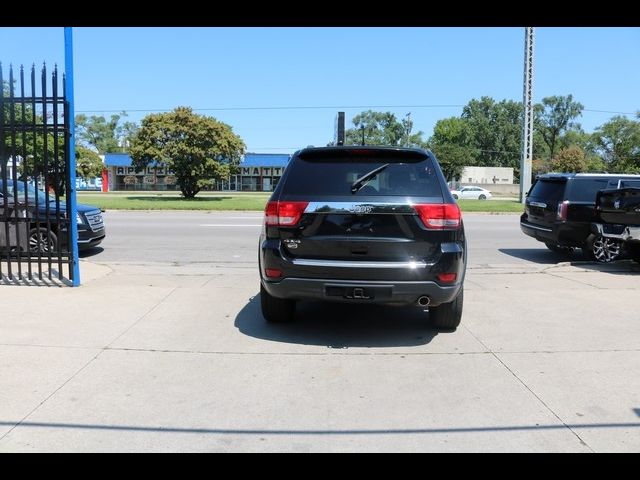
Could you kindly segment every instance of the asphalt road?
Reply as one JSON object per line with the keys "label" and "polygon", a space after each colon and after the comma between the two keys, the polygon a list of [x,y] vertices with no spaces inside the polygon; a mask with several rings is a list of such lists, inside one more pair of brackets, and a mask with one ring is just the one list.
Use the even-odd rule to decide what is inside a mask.
{"label": "asphalt road", "polygon": [[[263,214],[257,212],[219,213],[179,212],[133,212],[111,211],[104,214],[107,236],[101,247],[85,253],[83,257],[93,261],[111,263],[166,263],[182,265],[212,263],[231,266],[240,264],[253,265],[257,262],[257,245]],[[568,258],[552,254],[540,243],[523,234],[519,227],[519,215],[464,214],[464,220],[469,244],[469,266],[503,265],[541,263],[554,263]],[[572,259],[580,259],[580,254],[575,254]]]}

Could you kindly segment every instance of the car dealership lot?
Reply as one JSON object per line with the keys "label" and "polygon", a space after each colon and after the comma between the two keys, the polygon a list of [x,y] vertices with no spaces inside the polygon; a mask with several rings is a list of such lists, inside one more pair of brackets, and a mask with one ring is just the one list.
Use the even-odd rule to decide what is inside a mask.
{"label": "car dealership lot", "polygon": [[578,253],[565,259],[520,232],[518,215],[464,215],[469,244],[469,264],[462,326],[454,333],[429,329],[420,310],[306,303],[300,306],[296,324],[268,326],[261,317],[258,297],[257,238],[262,218],[261,213],[107,212],[104,217],[110,233],[101,248],[84,256],[81,289],[0,286],[0,451],[563,451],[639,451],[640,438],[640,268],[627,260],[607,267],[584,262]]}

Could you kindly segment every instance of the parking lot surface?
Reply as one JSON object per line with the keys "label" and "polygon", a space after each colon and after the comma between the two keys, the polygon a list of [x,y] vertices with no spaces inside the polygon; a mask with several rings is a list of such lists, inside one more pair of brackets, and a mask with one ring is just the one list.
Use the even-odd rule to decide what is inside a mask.
{"label": "parking lot surface", "polygon": [[0,451],[470,451],[591,452],[640,451],[640,266],[627,260],[604,266],[584,261],[578,253],[562,258],[519,231],[517,215],[464,215],[470,252],[462,326],[453,333],[430,329],[425,312],[417,308],[378,308],[368,305],[299,304],[296,323],[267,326],[260,313],[256,247],[261,218],[259,213],[107,212],[107,238],[102,247],[83,256],[81,288],[0,286]]}

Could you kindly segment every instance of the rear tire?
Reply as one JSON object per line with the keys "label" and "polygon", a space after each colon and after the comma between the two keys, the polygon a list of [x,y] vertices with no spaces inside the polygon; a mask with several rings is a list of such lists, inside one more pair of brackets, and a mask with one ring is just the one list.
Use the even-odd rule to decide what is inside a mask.
{"label": "rear tire", "polygon": [[452,302],[429,308],[429,317],[430,321],[435,327],[450,330],[455,330],[460,325],[461,321],[463,306],[463,297],[464,295],[463,288],[462,286],[456,298]]}
{"label": "rear tire", "polygon": [[455,200],[457,200],[458,199],[458,195],[454,194],[452,195]]}
{"label": "rear tire", "polygon": [[285,323],[290,322],[294,319],[295,305],[295,300],[282,299],[271,296],[264,288],[262,283],[260,287],[261,307],[263,316],[267,322],[276,323]]}
{"label": "rear tire", "polygon": [[619,259],[622,252],[622,241],[604,237],[601,235],[591,234],[588,238],[585,247],[585,253],[589,259],[602,263],[609,263]]}

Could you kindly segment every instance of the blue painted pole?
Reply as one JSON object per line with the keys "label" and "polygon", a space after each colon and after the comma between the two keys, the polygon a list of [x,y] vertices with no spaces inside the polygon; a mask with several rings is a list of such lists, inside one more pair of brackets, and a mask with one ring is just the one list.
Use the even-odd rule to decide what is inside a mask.
{"label": "blue painted pole", "polygon": [[66,88],[65,95],[69,105],[68,111],[70,116],[67,120],[70,132],[69,145],[69,150],[70,160],[69,165],[70,173],[69,177],[70,181],[71,205],[71,211],[69,214],[72,244],[73,267],[72,278],[74,287],[80,286],[80,275],[78,249],[77,209],[76,186],[76,165],[75,142],[75,123],[74,90],[73,55],[73,46],[72,27],[64,27],[65,49],[65,74]]}

